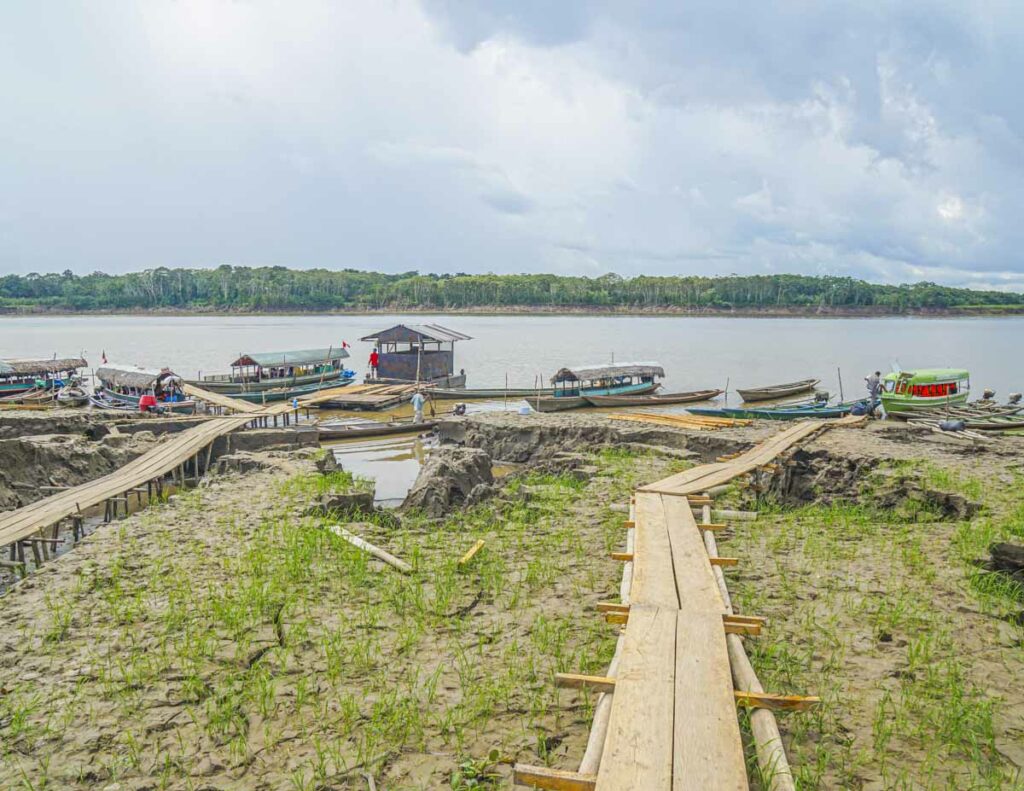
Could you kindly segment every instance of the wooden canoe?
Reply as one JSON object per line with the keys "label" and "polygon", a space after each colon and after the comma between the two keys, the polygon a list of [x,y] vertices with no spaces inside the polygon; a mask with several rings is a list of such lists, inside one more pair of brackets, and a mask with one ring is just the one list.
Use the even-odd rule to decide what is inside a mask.
{"label": "wooden canoe", "polygon": [[806,379],[795,382],[756,388],[737,389],[737,392],[745,402],[752,402],[770,400],[789,396],[813,390],[821,379]]}
{"label": "wooden canoe", "polygon": [[431,396],[437,400],[471,400],[475,399],[502,400],[507,396],[510,400],[517,400],[527,398],[553,396],[553,388],[532,389],[528,388],[478,388],[474,389],[454,388],[434,388],[430,390]]}
{"label": "wooden canoe", "polygon": [[583,396],[592,405],[598,407],[639,406],[651,405],[689,403],[704,401],[712,399],[725,392],[719,389],[708,389],[704,390],[678,393],[608,396]]}
{"label": "wooden canoe", "polygon": [[405,421],[389,423],[382,422],[376,423],[365,423],[346,425],[321,425],[317,427],[318,434],[321,441],[328,441],[427,432],[433,429],[440,422],[436,420],[427,420],[420,423]]}

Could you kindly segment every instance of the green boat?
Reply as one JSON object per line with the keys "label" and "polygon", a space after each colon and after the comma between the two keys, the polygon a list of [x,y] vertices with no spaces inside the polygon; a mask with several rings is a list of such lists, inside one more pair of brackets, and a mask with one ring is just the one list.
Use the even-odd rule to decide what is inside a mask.
{"label": "green boat", "polygon": [[[338,380],[354,378],[354,372],[344,368],[343,360],[351,356],[343,346],[326,348],[264,353],[244,353],[231,363],[231,373],[207,375],[194,380],[187,380],[187,384],[233,397],[244,397],[240,394],[302,387],[307,385],[328,384],[338,387]],[[260,402],[260,398],[246,400]]]}
{"label": "green boat", "polygon": [[966,369],[918,369],[911,371],[901,371],[888,374],[884,377],[881,401],[886,414],[896,417],[907,416],[907,413],[940,412],[944,408],[965,403],[970,396],[970,375]]}

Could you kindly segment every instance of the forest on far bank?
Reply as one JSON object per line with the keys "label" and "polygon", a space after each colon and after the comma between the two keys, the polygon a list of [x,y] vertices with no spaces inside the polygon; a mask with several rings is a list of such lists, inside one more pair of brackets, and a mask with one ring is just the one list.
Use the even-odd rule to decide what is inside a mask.
{"label": "forest on far bank", "polygon": [[82,312],[154,310],[208,312],[387,310],[424,310],[453,311],[478,309],[521,310],[535,309],[712,312],[725,311],[862,312],[866,313],[961,312],[1015,312],[1024,305],[1024,294],[949,287],[927,282],[887,286],[847,277],[790,275],[621,277],[612,273],[593,278],[542,274],[388,274],[354,270],[295,270],[282,267],[237,267],[225,265],[214,269],[154,269],[121,275],[60,273],[0,276],[0,309],[4,312]]}

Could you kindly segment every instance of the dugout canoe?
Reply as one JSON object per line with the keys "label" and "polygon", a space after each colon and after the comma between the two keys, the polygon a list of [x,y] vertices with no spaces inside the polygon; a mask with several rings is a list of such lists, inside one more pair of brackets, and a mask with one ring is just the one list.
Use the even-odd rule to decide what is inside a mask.
{"label": "dugout canoe", "polygon": [[816,385],[820,383],[820,379],[807,379],[793,382],[756,388],[747,388],[743,389],[737,388],[737,392],[745,402],[755,402],[783,398],[793,395],[813,390]]}
{"label": "dugout canoe", "polygon": [[621,407],[689,403],[710,400],[725,392],[719,388],[679,393],[631,395],[589,395],[583,396],[587,402],[596,407]]}
{"label": "dugout canoe", "polygon": [[537,397],[553,396],[554,388],[543,388],[539,389],[533,388],[477,388],[473,389],[459,388],[434,388],[429,391],[434,400],[500,400],[506,397],[516,400]]}

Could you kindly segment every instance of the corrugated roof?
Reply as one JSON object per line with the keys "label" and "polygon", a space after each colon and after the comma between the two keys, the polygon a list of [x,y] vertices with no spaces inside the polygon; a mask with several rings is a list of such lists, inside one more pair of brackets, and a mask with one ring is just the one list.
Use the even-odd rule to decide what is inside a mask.
{"label": "corrugated roof", "polygon": [[452,342],[472,339],[472,337],[436,324],[400,324],[361,338],[362,341],[376,341],[384,336],[402,330],[417,336],[416,340],[438,342]]}
{"label": "corrugated roof", "polygon": [[260,353],[244,353],[238,359],[231,363],[232,367],[251,365],[257,365],[262,367],[322,364],[330,360],[344,359],[350,356],[347,350],[339,346],[327,348]]}
{"label": "corrugated roof", "polygon": [[83,358],[60,358],[56,359],[37,360],[15,359],[0,360],[0,375],[28,375],[50,373],[54,373],[88,367],[88,363]]}
{"label": "corrugated roof", "polygon": [[560,369],[550,380],[552,384],[565,381],[588,381],[619,376],[650,376],[665,377],[664,369],[658,363],[625,363],[621,364],[589,365]]}

